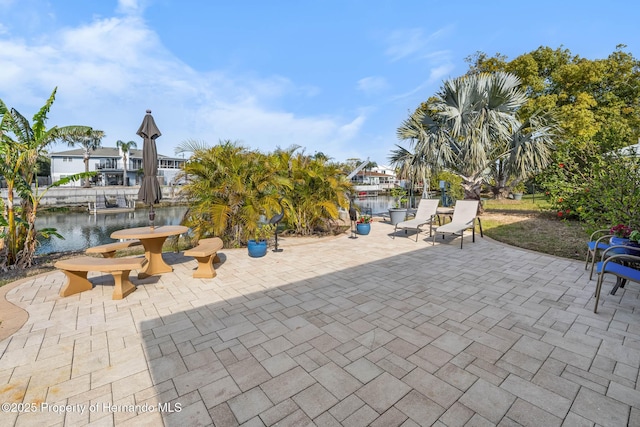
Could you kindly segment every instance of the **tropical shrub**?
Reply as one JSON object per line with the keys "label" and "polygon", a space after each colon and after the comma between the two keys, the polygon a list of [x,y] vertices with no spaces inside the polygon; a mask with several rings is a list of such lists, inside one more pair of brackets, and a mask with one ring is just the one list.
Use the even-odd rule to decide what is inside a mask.
{"label": "tropical shrub", "polygon": [[[325,232],[330,230],[339,216],[339,208],[348,208],[348,195],[352,190],[352,186],[341,168],[324,157],[309,156],[300,151],[296,153],[297,147],[284,151],[276,151],[272,156],[274,163],[280,164],[280,173],[291,179],[292,185],[284,190],[284,198],[286,206],[285,224],[289,227],[298,235],[309,235],[319,231]],[[285,158],[288,166],[284,167]]]}
{"label": "tropical shrub", "polygon": [[275,198],[284,183],[279,180],[274,168],[268,162],[266,156],[231,141],[224,141],[210,149],[204,145],[196,146],[190,141],[181,146],[193,154],[189,161],[184,164],[183,174],[188,178],[182,192],[188,201],[189,208],[185,218],[186,225],[192,228],[198,237],[205,237],[209,235],[220,236],[227,246],[235,247],[245,244],[256,233],[260,220],[260,216],[265,214],[264,207],[268,205],[268,198]]}
{"label": "tropical shrub", "polygon": [[448,190],[448,194],[452,199],[453,201],[458,200],[464,199],[464,190],[462,184],[462,178],[458,175],[448,171],[439,171],[433,178],[431,181],[431,190],[439,190],[439,184],[441,180],[447,182],[451,185]]}
{"label": "tropical shrub", "polygon": [[251,150],[235,142],[224,141],[211,148],[201,143],[186,141],[177,150],[191,152],[192,156],[183,168],[182,175],[187,182],[182,192],[189,206],[184,222],[201,238],[211,235],[220,236],[227,247],[244,246],[256,233],[262,220],[271,218],[276,213],[284,212],[282,224],[299,235],[307,235],[330,226],[331,221],[338,218],[339,206],[345,207],[349,204],[345,193],[351,188],[340,168],[328,162],[326,158],[309,156],[296,152],[298,147],[267,154]]}
{"label": "tropical shrub", "polygon": [[624,224],[634,229],[640,229],[640,157],[635,155],[627,156],[607,154],[591,160],[586,164],[579,164],[570,160],[558,163],[553,172],[548,174],[545,184],[550,203],[560,218],[574,218],[584,221],[590,229],[606,228],[614,224]]}

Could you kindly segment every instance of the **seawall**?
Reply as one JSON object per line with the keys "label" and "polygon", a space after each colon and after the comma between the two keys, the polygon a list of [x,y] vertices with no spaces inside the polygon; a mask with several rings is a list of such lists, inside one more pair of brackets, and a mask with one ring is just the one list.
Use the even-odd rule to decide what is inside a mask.
{"label": "seawall", "polygon": [[[89,202],[94,203],[97,197],[115,198],[119,195],[124,195],[126,199],[137,200],[139,190],[140,186],[102,186],[89,188],[75,187],[66,187],[52,188],[47,191],[42,198],[39,205],[41,207],[83,207],[88,208]],[[175,203],[179,203],[180,199],[179,195],[180,191],[180,186],[161,186],[163,198],[162,202]],[[0,191],[0,196],[6,203],[7,197],[7,189],[3,187]],[[14,203],[20,203],[20,199],[14,191]],[[45,189],[41,188],[40,195]]]}

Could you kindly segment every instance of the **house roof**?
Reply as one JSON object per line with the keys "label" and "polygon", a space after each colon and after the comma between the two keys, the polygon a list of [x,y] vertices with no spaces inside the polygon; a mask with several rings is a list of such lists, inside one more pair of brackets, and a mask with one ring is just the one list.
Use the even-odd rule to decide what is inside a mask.
{"label": "house roof", "polygon": [[[91,151],[90,154],[93,157],[120,157],[121,155],[118,148],[112,147],[100,147]],[[57,152],[48,154],[51,157],[84,157],[84,149],[80,148],[70,150]],[[129,159],[133,159],[137,158],[142,159],[142,149],[130,149],[127,155]],[[158,155],[158,159],[170,159],[175,158],[159,154]],[[180,158],[179,160],[184,160]]]}
{"label": "house roof", "polygon": [[393,177],[393,175],[386,174],[378,172],[368,171],[359,171],[352,179],[358,177],[356,176],[364,177],[362,176],[371,177]]}

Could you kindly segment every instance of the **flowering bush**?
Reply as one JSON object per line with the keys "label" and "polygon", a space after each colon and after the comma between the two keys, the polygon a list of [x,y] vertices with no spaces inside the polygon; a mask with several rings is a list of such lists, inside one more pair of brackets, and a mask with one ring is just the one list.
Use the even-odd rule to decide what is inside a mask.
{"label": "flowering bush", "polygon": [[371,217],[367,215],[363,215],[362,217],[361,215],[357,221],[358,224],[370,224],[368,223],[372,222]]}
{"label": "flowering bush", "polygon": [[637,190],[640,186],[640,156],[618,156],[602,155],[588,151],[580,155],[584,160],[579,162],[561,158],[556,165],[548,168],[540,178],[553,211],[560,219],[577,219],[584,223],[592,230],[600,229],[602,224],[626,224],[633,230],[640,230],[640,194]]}
{"label": "flowering bush", "polygon": [[618,224],[610,228],[610,233],[617,237],[622,238],[628,238],[633,230],[629,227],[623,224]]}

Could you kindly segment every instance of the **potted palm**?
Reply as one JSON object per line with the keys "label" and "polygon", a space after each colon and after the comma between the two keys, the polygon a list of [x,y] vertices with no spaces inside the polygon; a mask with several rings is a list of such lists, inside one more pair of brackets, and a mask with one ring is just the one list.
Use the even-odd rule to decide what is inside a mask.
{"label": "potted palm", "polygon": [[512,195],[514,200],[522,200],[523,195],[525,192],[526,188],[524,182],[519,182],[512,190]]}
{"label": "potted palm", "polygon": [[394,187],[391,191],[391,195],[394,200],[394,204],[392,208],[389,208],[389,213],[391,224],[395,225],[405,220],[407,215],[407,210],[406,206],[402,206],[407,202],[407,192],[405,189],[398,187]]}
{"label": "potted palm", "polygon": [[261,224],[256,228],[252,234],[253,238],[248,240],[247,246],[248,250],[249,257],[261,257],[266,255],[268,243],[268,239],[272,237],[274,233],[275,227],[270,224]]}

